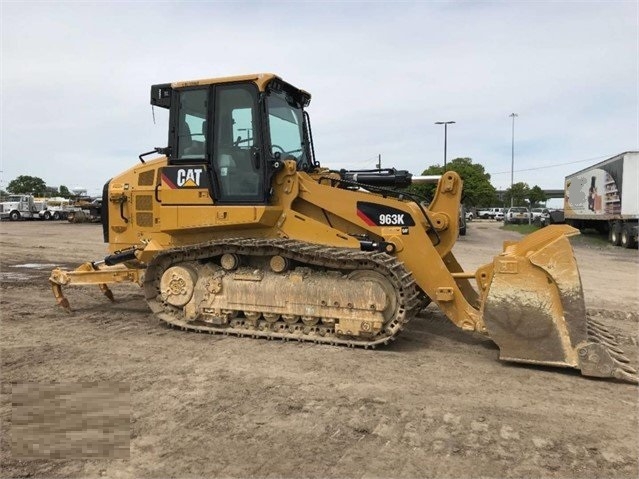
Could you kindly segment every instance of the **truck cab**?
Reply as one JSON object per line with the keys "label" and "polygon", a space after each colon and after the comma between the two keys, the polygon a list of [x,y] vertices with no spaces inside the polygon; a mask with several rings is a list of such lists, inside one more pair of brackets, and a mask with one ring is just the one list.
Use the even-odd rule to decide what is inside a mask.
{"label": "truck cab", "polygon": [[39,210],[35,203],[33,195],[22,194],[24,195],[10,195],[7,201],[0,203],[0,219],[8,219],[14,221],[22,219],[30,219],[39,217]]}

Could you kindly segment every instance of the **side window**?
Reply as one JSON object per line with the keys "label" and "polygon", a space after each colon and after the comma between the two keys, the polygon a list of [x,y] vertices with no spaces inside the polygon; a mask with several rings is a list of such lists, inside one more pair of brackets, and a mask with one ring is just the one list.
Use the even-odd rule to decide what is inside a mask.
{"label": "side window", "polygon": [[304,114],[301,106],[290,96],[283,92],[270,91],[267,98],[268,119],[270,139],[271,155],[280,155],[282,159],[295,159],[299,169],[306,170],[309,165],[308,151],[304,126]]}
{"label": "side window", "polygon": [[272,154],[276,153],[293,155],[297,161],[303,151],[302,142],[303,134],[302,125],[301,110],[295,110],[286,104],[280,108],[272,106],[275,101],[271,101],[269,111],[269,125],[272,144]]}
{"label": "side window", "polygon": [[207,98],[208,96],[208,88],[200,88],[202,89],[185,90],[180,92],[179,97],[178,125],[177,146],[177,160],[201,160],[205,159],[207,143],[207,124],[206,117],[208,106]]}
{"label": "side window", "polygon": [[214,124],[215,136],[213,152],[213,162],[220,191],[220,200],[230,202],[246,203],[263,201],[263,171],[256,167],[253,158],[254,151],[259,145],[257,122],[257,93],[254,87],[247,85],[230,85],[216,87],[215,114]]}

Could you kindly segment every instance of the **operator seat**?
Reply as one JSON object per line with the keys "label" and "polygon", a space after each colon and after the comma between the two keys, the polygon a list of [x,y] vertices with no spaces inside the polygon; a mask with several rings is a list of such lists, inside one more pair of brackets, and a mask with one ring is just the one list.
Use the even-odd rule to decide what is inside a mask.
{"label": "operator seat", "polygon": [[[207,134],[207,123],[206,119],[202,124],[201,134],[195,136],[202,136],[202,141],[196,140],[191,139],[191,144],[183,150],[186,157],[193,158],[203,157],[205,154],[205,149]],[[188,127],[188,123],[186,126]]]}
{"label": "operator seat", "polygon": [[188,154],[188,150],[192,145],[192,138],[189,125],[186,121],[182,121],[179,128],[178,133],[178,158],[183,158]]}
{"label": "operator seat", "polygon": [[259,183],[259,173],[255,170],[251,156],[251,149],[237,148],[233,157],[235,161],[236,167],[235,176],[236,174],[237,187],[236,189],[238,194],[246,196],[253,196],[258,193]]}
{"label": "operator seat", "polygon": [[234,197],[254,197],[258,195],[259,189],[261,184],[259,171],[255,170],[251,156],[251,150],[234,146],[220,147],[220,153],[218,159],[219,172],[222,190],[227,195]]}

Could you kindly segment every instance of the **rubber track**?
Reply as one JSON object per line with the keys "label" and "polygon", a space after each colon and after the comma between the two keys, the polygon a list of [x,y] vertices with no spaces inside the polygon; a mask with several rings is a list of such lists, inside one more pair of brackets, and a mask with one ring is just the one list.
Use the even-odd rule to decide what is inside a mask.
{"label": "rubber track", "polygon": [[[184,330],[259,338],[302,341],[357,347],[370,348],[393,341],[409,320],[417,314],[420,308],[419,291],[412,276],[396,258],[381,252],[367,252],[346,248],[329,247],[288,239],[242,239],[218,240],[169,250],[159,253],[147,267],[144,286],[146,300],[157,317],[170,325]],[[171,266],[184,262],[206,260],[226,253],[233,253],[241,255],[266,256],[280,255],[303,265],[338,270],[346,273],[361,270],[371,270],[383,274],[395,288],[398,302],[395,316],[385,325],[383,330],[371,339],[337,336],[333,329],[325,325],[305,326],[300,322],[296,323],[297,329],[280,320],[269,326],[263,319],[257,325],[265,329],[257,329],[247,321],[239,321],[242,327],[209,325],[201,322],[188,322],[182,319],[181,309],[165,304],[160,300],[159,285],[163,272]],[[250,311],[252,305],[246,305]]]}

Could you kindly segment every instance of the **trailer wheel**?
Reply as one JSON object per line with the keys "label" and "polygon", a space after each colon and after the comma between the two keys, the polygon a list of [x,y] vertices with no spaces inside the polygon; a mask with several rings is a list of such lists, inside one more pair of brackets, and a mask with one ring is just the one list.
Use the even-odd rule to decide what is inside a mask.
{"label": "trailer wheel", "polygon": [[621,231],[620,240],[621,246],[628,249],[637,247],[637,243],[633,235],[633,227],[629,224],[625,224]]}
{"label": "trailer wheel", "polygon": [[615,221],[610,228],[609,235],[609,240],[612,245],[617,246],[621,245],[621,237],[622,227],[621,222]]}
{"label": "trailer wheel", "polygon": [[20,220],[21,216],[19,212],[14,210],[10,214],[10,220],[12,221],[16,221]]}
{"label": "trailer wheel", "polygon": [[51,220],[52,218],[51,212],[47,211],[43,214],[43,218],[46,220]]}
{"label": "trailer wheel", "polygon": [[56,221],[61,219],[60,214],[59,212],[54,212],[53,216],[53,220],[57,220]]}

